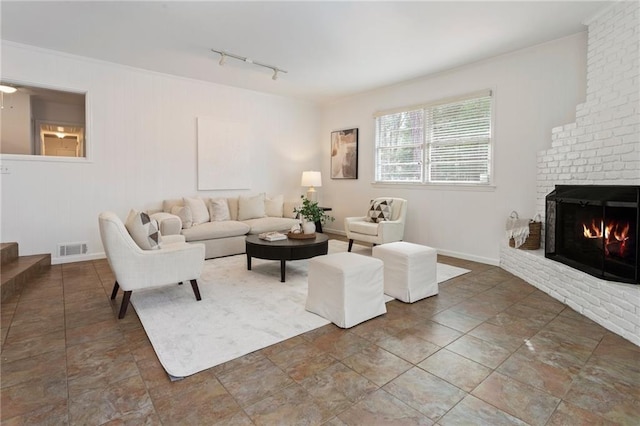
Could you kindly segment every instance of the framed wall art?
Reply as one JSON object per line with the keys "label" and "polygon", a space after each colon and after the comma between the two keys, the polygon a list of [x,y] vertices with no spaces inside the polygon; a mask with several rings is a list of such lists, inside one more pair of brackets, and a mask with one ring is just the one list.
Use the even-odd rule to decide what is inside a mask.
{"label": "framed wall art", "polygon": [[331,132],[331,179],[358,179],[358,128],[344,130]]}

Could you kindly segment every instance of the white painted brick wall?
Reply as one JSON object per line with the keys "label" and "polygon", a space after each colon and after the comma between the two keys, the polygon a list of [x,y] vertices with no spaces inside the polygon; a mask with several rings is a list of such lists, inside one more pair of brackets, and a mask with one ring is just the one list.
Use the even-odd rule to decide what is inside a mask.
{"label": "white painted brick wall", "polygon": [[[537,211],[544,220],[546,195],[557,185],[603,184],[618,185],[640,185],[640,7],[638,2],[628,1],[614,3],[588,24],[587,77],[587,90],[585,102],[576,106],[576,122],[552,129],[550,148],[537,154]],[[543,250],[531,251],[512,249],[505,244],[501,251],[501,266],[601,325],[640,346],[640,286],[617,283],[601,280],[544,257]]]}

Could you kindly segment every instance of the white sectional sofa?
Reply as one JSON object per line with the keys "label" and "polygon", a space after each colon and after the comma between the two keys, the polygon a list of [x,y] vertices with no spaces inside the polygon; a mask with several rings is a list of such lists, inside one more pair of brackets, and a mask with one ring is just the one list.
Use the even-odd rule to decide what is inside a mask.
{"label": "white sectional sofa", "polygon": [[183,234],[187,241],[205,244],[205,259],[245,253],[245,235],[250,234],[257,234],[265,232],[278,231],[286,232],[300,223],[293,210],[301,201],[284,201],[282,196],[268,198],[263,193],[251,196],[212,198],[191,197],[164,200],[161,212],[150,212],[151,218],[157,220],[161,235]]}

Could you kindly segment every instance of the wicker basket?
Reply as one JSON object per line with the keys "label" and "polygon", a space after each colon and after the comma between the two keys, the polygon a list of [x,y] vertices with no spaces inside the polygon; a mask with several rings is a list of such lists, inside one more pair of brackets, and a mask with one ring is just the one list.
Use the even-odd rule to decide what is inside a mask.
{"label": "wicker basket", "polygon": [[[535,219],[540,219],[540,215],[536,215],[534,219],[529,221],[529,235],[526,239],[524,243],[518,248],[525,250],[536,250],[540,248],[541,244],[541,221]],[[509,241],[509,247],[515,247],[515,242],[512,237]]]}

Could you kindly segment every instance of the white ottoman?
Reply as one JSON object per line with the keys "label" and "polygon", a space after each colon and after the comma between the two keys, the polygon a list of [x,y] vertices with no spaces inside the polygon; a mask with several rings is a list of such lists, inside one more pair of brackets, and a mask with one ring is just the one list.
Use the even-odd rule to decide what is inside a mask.
{"label": "white ottoman", "polygon": [[383,270],[383,262],[379,259],[348,252],[338,253],[314,257],[309,261],[308,284],[308,295],[306,303],[306,310],[319,315],[331,321],[341,328],[349,328],[374,317],[387,313],[384,299]]}
{"label": "white ottoman", "polygon": [[384,289],[386,294],[407,303],[412,303],[427,297],[438,294],[437,269],[437,251],[431,247],[405,242],[394,242],[375,246],[372,250],[372,256],[384,261]]}

